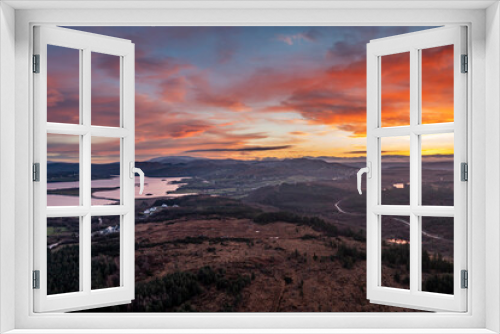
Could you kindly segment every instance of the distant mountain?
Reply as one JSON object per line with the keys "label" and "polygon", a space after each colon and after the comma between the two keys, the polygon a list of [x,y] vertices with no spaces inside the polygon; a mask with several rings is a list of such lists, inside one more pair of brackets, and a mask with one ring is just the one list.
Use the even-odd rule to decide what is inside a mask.
{"label": "distant mountain", "polygon": [[322,160],[328,162],[333,162],[345,164],[347,164],[366,163],[366,156],[348,157],[325,156],[320,156],[316,157],[307,156],[303,158],[318,160]]}
{"label": "distant mountain", "polygon": [[[292,177],[305,177],[320,180],[328,180],[351,175],[357,172],[357,168],[338,163],[329,163],[324,161],[304,158],[277,160],[223,160],[195,159],[184,162],[175,159],[171,162],[160,162],[154,161],[136,162],[136,167],[141,168],[147,176],[154,177],[199,177],[212,179],[216,178],[251,179],[272,179]],[[49,181],[68,181],[71,175],[78,180],[79,164],[75,163],[51,163],[48,167]],[[119,174],[119,163],[109,164],[92,164],[92,179],[105,179]]]}
{"label": "distant mountain", "polygon": [[198,160],[209,160],[206,158],[195,157],[187,156],[166,156],[162,157],[158,157],[148,160],[150,162],[168,163],[173,164],[186,163]]}
{"label": "distant mountain", "polygon": [[[143,162],[137,162],[136,166],[142,169],[148,177],[198,177],[210,179],[230,178],[236,179],[256,179],[269,180],[278,178],[283,179],[290,177],[305,177],[309,180],[329,180],[353,175],[365,163],[355,162],[336,163],[314,158],[246,160],[192,158],[194,157],[162,157]],[[49,162],[47,166],[48,181],[53,182],[78,180],[79,168],[79,163],[71,163]],[[106,179],[119,174],[119,164],[114,162],[109,164],[92,164],[91,174],[93,179]],[[453,170],[453,161],[431,162],[423,161],[423,169],[448,170]],[[382,169],[399,168],[407,168],[408,164],[397,162],[387,162],[382,165]]]}
{"label": "distant mountain", "polygon": [[[66,182],[75,181],[79,180],[79,172],[80,168],[79,163],[71,163],[51,162],[47,162],[47,182]],[[120,167],[119,163],[111,163],[109,164],[92,164],[91,169],[91,176],[92,180],[101,179],[107,179],[115,175],[120,175]]]}
{"label": "distant mountain", "polygon": [[147,176],[176,177],[184,176],[199,177],[220,177],[249,178],[260,177],[269,178],[299,176],[313,177],[317,179],[329,179],[354,174],[358,169],[337,163],[330,163],[320,160],[315,160],[303,158],[296,159],[272,160],[253,160],[249,161],[241,160],[195,160],[184,163],[139,162],[135,165],[143,169]]}
{"label": "distant mountain", "polygon": [[444,170],[453,171],[454,169],[454,162],[453,160],[449,161],[435,162],[426,162],[423,158],[422,166],[424,169],[433,170]]}

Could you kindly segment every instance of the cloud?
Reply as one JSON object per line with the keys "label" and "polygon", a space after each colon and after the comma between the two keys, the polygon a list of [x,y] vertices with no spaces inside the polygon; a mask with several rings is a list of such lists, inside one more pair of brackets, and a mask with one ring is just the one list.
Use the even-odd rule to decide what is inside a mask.
{"label": "cloud", "polygon": [[[193,65],[175,58],[164,55],[160,56],[154,55],[145,51],[144,49],[137,49],[135,55],[135,69],[137,80],[140,82],[147,82],[147,80],[161,80],[180,73],[181,71],[185,70],[194,69]],[[120,68],[120,61],[119,57],[97,53],[92,53],[92,67],[97,69],[100,71],[93,71],[93,74],[101,74],[103,73],[112,78],[119,78]]]}
{"label": "cloud", "polygon": [[[347,151],[343,153],[350,154],[359,154],[363,155],[366,154],[366,150],[357,150],[353,151]],[[383,151],[382,153],[384,153]]]}
{"label": "cloud", "polygon": [[[303,80],[299,76],[298,80],[293,80],[289,94],[278,103],[261,109],[265,112],[287,112],[294,111],[299,113],[309,124],[326,125],[345,131],[351,132],[353,136],[364,136],[366,132],[366,71],[364,62],[358,61],[345,66],[333,66],[329,68],[312,72]],[[266,86],[268,90],[272,90],[273,79],[271,77]]]}
{"label": "cloud", "polygon": [[236,28],[228,29],[224,27],[219,27],[218,33],[216,35],[215,51],[216,53],[218,63],[223,64],[230,62],[237,53],[240,47],[239,34],[240,29]]}
{"label": "cloud", "polygon": [[312,41],[316,41],[324,34],[319,30],[316,29],[316,28],[312,28],[310,29],[304,33],[305,40],[306,39]]}
{"label": "cloud", "polygon": [[335,42],[331,48],[329,48],[326,54],[327,59],[333,60],[337,63],[346,62],[353,62],[351,61],[365,58],[366,48],[365,44],[360,43],[355,40],[343,40]]}
{"label": "cloud", "polygon": [[136,59],[135,63],[136,67],[136,75],[141,82],[147,82],[147,80],[161,80],[180,73],[181,71],[195,69],[193,65],[181,60],[167,56],[155,57],[139,51],[136,55]]}
{"label": "cloud", "polygon": [[305,41],[314,42],[318,40],[318,39],[321,35],[320,31],[315,29],[311,29],[307,31],[302,33],[301,33],[290,35],[278,34],[275,38],[279,41],[289,45],[294,45],[294,43],[301,41]]}
{"label": "cloud", "polygon": [[77,124],[79,123],[79,59],[77,50],[64,48],[53,46],[48,46],[47,51],[47,122],[55,122]]}
{"label": "cloud", "polygon": [[433,154],[431,155],[422,155],[422,157],[431,158],[438,158],[453,159],[454,157],[454,155],[452,154]]}
{"label": "cloud", "polygon": [[[366,63],[364,58],[347,64],[337,64],[323,70],[313,69],[309,70],[295,71],[295,77],[288,77],[286,73],[279,73],[275,71],[270,75],[259,74],[263,76],[256,87],[257,93],[265,91],[264,96],[284,96],[279,103],[270,105],[261,110],[265,112],[297,112],[311,124],[318,124],[327,125],[340,130],[350,132],[352,137],[363,137],[366,133]],[[422,84],[423,94],[423,112],[428,122],[440,122],[453,121],[453,82],[452,51],[428,49],[429,55],[422,65],[426,68],[423,72],[423,80],[428,80]],[[385,57],[382,61],[382,116],[383,126],[409,125],[409,54],[397,54]]]}
{"label": "cloud", "polygon": [[295,136],[307,136],[310,134],[302,131],[293,131],[288,133]]}
{"label": "cloud", "polygon": [[48,74],[47,79],[47,106],[48,108],[57,106],[57,105],[65,100],[65,96],[66,96],[61,90],[62,88],[56,77],[56,76]]}
{"label": "cloud", "polygon": [[428,123],[454,122],[454,64],[453,45],[446,46],[427,49],[422,50],[422,123]]}
{"label": "cloud", "polygon": [[[366,132],[366,76],[365,45],[370,39],[411,31],[405,27],[337,27],[333,30],[323,27],[304,28],[301,33],[277,35],[270,27],[266,44],[259,39],[243,39],[250,34],[236,27],[93,27],[103,33],[133,40],[136,45],[136,137],[138,156],[173,154],[185,151],[202,152],[221,152],[220,157],[237,155],[223,152],[253,152],[238,150],[245,148],[279,147],[294,144],[298,150],[305,148],[294,140],[308,141],[307,132],[318,133],[315,129],[331,133],[332,129],[348,132],[341,136],[364,137]],[[427,58],[422,59],[424,81],[422,85],[424,118],[431,122],[453,120],[453,73],[449,71],[447,53],[436,49],[429,49]],[[99,70],[93,78],[98,80],[93,92],[93,123],[111,124],[119,107],[115,86],[109,85],[116,77],[119,67],[115,57],[95,55],[95,65]],[[384,126],[402,125],[407,104],[407,76],[403,61],[395,61],[385,67],[383,99]],[[60,121],[78,123],[78,90],[71,85],[70,65],[50,78],[48,101],[49,112]],[[277,61],[273,51],[287,51],[287,56]],[[252,47],[271,47],[252,54]],[[341,150],[356,149],[346,142]],[[303,51],[316,50],[311,59]],[[300,45],[289,49],[287,45]]]}
{"label": "cloud", "polygon": [[190,150],[184,152],[186,153],[207,152],[246,152],[263,151],[267,151],[280,150],[290,148],[293,146],[291,145],[283,145],[281,146],[270,146],[264,147],[256,146],[252,147],[234,148],[233,149],[227,148],[218,148],[208,149]]}
{"label": "cloud", "polygon": [[176,122],[168,124],[169,125],[164,126],[164,131],[166,135],[171,138],[183,138],[190,137],[201,134],[210,129],[215,125],[203,121],[197,120],[186,120],[184,121]]}
{"label": "cloud", "polygon": [[228,95],[222,95],[214,94],[204,91],[199,91],[196,97],[196,102],[203,105],[207,106],[220,108],[238,112],[248,111],[252,109],[243,102]]}
{"label": "cloud", "polygon": [[[78,96],[74,96],[70,94],[66,94],[62,90],[60,93],[63,98],[56,100],[52,100],[52,104],[47,106],[47,121],[50,122],[62,123],[77,124],[79,123],[79,100]],[[52,87],[51,90],[55,90]]]}
{"label": "cloud", "polygon": [[160,83],[160,88],[162,100],[172,103],[177,103],[185,101],[188,91],[189,87],[189,83],[186,77],[175,77],[173,78],[169,78],[165,80]]}
{"label": "cloud", "polygon": [[92,159],[92,163],[103,163],[120,162],[120,150],[121,142],[119,138],[110,138],[96,137],[92,137],[91,148]]}
{"label": "cloud", "polygon": [[55,162],[64,162],[79,163],[79,137],[70,135],[48,134],[47,137],[47,160]]}

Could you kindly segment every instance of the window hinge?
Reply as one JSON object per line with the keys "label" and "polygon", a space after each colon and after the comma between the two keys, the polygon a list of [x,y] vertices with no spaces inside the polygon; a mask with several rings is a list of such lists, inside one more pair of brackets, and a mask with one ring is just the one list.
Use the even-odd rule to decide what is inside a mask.
{"label": "window hinge", "polygon": [[34,54],[33,57],[33,73],[40,73],[40,55],[36,54]]}
{"label": "window hinge", "polygon": [[461,163],[461,181],[468,181],[468,164],[466,163]]}
{"label": "window hinge", "polygon": [[40,289],[40,271],[38,270],[34,270],[33,273],[32,281],[33,281],[32,285],[33,289]]}
{"label": "window hinge", "polygon": [[40,164],[38,163],[34,163],[33,166],[33,181],[35,182],[39,182],[40,180]]}
{"label": "window hinge", "polygon": [[468,55],[463,54],[462,56],[461,54],[461,73],[468,73]]}
{"label": "window hinge", "polygon": [[463,289],[467,289],[468,287],[468,271],[466,270],[461,270],[461,288]]}

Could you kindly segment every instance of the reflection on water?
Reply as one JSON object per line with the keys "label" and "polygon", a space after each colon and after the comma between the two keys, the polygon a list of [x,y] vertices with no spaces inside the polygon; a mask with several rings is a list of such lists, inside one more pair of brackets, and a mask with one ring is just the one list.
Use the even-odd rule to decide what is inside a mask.
{"label": "reflection on water", "polygon": [[[175,191],[184,183],[175,183],[187,178],[179,177],[145,177],[144,190],[143,194],[139,196],[139,176],[135,177],[135,197],[137,198],[172,197],[177,197],[186,195],[188,194],[166,194]],[[93,192],[92,205],[101,205],[118,204],[120,196],[120,177],[116,176],[109,179],[97,180],[92,180],[92,188],[110,188],[119,187],[115,189]],[[51,194],[47,196],[47,206],[72,205],[78,205],[78,197],[76,196]],[[79,181],[73,182],[57,182],[47,183],[47,189],[67,189],[79,187]]]}
{"label": "reflection on water", "polygon": [[[48,196],[47,194],[47,205],[50,206],[78,206],[79,204],[79,198],[78,196],[74,196],[60,195],[49,194]],[[64,183],[68,183],[70,182],[66,182]]]}

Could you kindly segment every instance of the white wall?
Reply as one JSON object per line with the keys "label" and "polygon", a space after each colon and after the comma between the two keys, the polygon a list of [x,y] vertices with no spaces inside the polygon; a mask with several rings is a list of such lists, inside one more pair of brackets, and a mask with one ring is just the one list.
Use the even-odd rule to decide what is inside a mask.
{"label": "white wall", "polygon": [[499,4],[497,3],[487,8],[486,23],[486,70],[487,74],[486,79],[486,138],[485,149],[486,155],[485,172],[487,176],[486,191],[486,246],[487,256],[491,256],[495,259],[494,264],[486,266],[486,328],[500,333],[500,287],[499,283],[500,271],[500,246],[498,242],[500,233],[500,118],[500,19]]}
{"label": "white wall", "polygon": [[15,223],[14,198],[15,180],[14,175],[15,151],[13,146],[14,138],[15,119],[14,114],[15,110],[14,99],[15,91],[14,87],[15,51],[15,11],[8,5],[0,2],[0,124],[0,255],[0,304],[0,333],[14,328],[14,302],[15,298],[14,291],[15,282],[14,277],[14,256],[5,257],[4,254],[14,254],[14,233]]}

